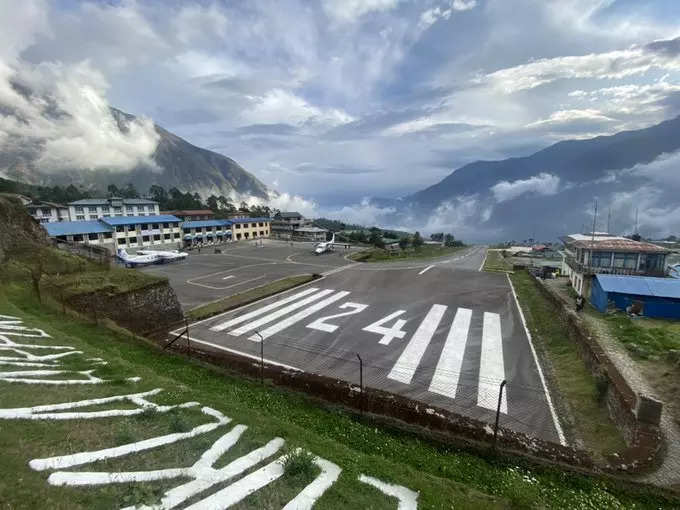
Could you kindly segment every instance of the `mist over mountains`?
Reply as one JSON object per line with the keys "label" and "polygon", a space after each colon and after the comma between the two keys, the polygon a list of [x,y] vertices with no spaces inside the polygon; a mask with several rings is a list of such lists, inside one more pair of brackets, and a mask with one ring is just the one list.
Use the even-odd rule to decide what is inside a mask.
{"label": "mist over mountains", "polygon": [[526,157],[518,157],[495,161],[477,161],[459,168],[436,184],[397,200],[372,199],[370,203],[384,211],[384,218],[390,218],[394,226],[420,225],[424,231],[451,231],[466,239],[485,241],[520,239],[553,239],[560,234],[592,229],[593,205],[597,199],[599,210],[597,228],[606,231],[608,215],[611,210],[610,231],[618,233],[632,233],[636,214],[639,210],[639,230],[643,235],[655,237],[680,233],[680,116],[648,128],[589,139],[562,141]]}

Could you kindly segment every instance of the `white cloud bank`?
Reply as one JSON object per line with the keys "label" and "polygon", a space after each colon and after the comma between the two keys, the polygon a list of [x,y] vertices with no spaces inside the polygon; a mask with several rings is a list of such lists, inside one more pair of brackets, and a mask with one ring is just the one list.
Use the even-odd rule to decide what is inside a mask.
{"label": "white cloud bank", "polygon": [[[141,164],[154,167],[151,156],[156,148],[159,138],[150,119],[141,118],[129,123],[122,132],[111,112],[106,96],[108,82],[88,61],[68,65],[57,62],[46,62],[36,65],[23,61],[20,57],[21,52],[32,43],[33,31],[45,31],[44,10],[48,7],[31,2],[12,4],[12,15],[5,17],[0,7],[0,33],[5,34],[1,40],[6,44],[0,52],[0,151],[12,152],[17,151],[38,150],[37,167],[46,172],[65,169],[95,169],[127,170]],[[11,24],[21,21],[22,30]],[[6,34],[21,33],[13,39]]]}
{"label": "white cloud bank", "polygon": [[558,192],[560,183],[560,177],[545,172],[531,177],[528,179],[512,181],[501,181],[490,188],[497,202],[503,202],[514,199],[526,193],[535,193],[541,195],[553,195]]}

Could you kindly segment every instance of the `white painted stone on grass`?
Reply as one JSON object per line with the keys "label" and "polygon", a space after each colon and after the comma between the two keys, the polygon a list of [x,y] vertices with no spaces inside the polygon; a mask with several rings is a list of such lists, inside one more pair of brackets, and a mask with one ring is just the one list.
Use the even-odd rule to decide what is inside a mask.
{"label": "white painted stone on grass", "polygon": [[216,418],[217,422],[200,425],[185,433],[173,433],[115,447],[100,450],[39,459],[34,459],[29,462],[30,467],[37,471],[66,468],[112,458],[117,458],[130,454],[148,450],[194,437],[211,431],[222,425],[228,424],[232,420],[218,411],[204,406],[201,412]]}
{"label": "white painted stone on grass", "polygon": [[321,469],[321,473],[292,500],[284,506],[282,510],[311,510],[316,501],[322,496],[327,489],[333,485],[338,478],[342,470],[339,466],[327,460],[316,457],[314,459],[315,464]]}
{"label": "white painted stone on grass", "polygon": [[398,485],[389,484],[378,479],[361,474],[358,479],[362,482],[370,485],[376,488],[388,496],[396,497],[399,501],[398,506],[398,510],[417,510],[417,500],[419,493],[402,486]]}

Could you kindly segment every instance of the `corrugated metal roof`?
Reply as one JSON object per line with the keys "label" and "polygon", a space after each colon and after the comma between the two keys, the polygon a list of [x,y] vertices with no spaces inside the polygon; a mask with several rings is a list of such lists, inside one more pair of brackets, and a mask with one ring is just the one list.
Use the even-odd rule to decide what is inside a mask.
{"label": "corrugated metal roof", "polygon": [[205,209],[203,210],[180,210],[162,211],[163,214],[170,214],[178,216],[181,215],[189,215],[187,216],[196,215],[214,215],[213,211],[209,209]]}
{"label": "corrugated metal roof", "polygon": [[290,218],[299,217],[303,216],[300,213],[296,212],[281,212],[276,215],[277,217],[286,218]]}
{"label": "corrugated metal roof", "polygon": [[661,278],[611,275],[597,274],[596,277],[603,290],[607,292],[614,292],[618,293],[671,298],[680,298],[680,280],[672,278]]}
{"label": "corrugated metal roof", "polygon": [[231,226],[232,220],[220,219],[218,220],[208,220],[186,221],[182,223],[182,228],[198,228],[218,226]]}
{"label": "corrugated metal roof", "polygon": [[181,222],[181,219],[171,215],[155,215],[153,216],[141,216],[119,217],[105,217],[99,220],[113,226],[123,225],[157,223],[172,222]]}
{"label": "corrugated metal roof", "polygon": [[109,226],[99,221],[72,221],[70,222],[55,222],[42,224],[50,237],[79,234],[101,233],[108,232],[112,232],[113,229]]}
{"label": "corrugated metal roof", "polygon": [[67,205],[81,206],[82,205],[108,205],[112,202],[121,202],[125,205],[155,204],[158,202],[146,199],[121,199],[116,197],[111,199],[105,198],[99,198],[83,199],[71,202]]}
{"label": "corrugated metal roof", "polygon": [[615,251],[622,252],[645,253],[667,253],[668,250],[653,244],[645,242],[641,242],[628,239],[609,238],[598,240],[596,239],[594,243],[590,240],[576,241],[570,244],[575,247],[590,249],[597,251]]}

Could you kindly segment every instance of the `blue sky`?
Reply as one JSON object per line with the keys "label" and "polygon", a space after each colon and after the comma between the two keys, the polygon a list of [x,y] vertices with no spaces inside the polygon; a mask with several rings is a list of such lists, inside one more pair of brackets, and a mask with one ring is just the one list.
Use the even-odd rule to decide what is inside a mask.
{"label": "blue sky", "polygon": [[[5,65],[49,86],[62,82],[94,90],[98,98],[128,112],[147,117],[193,143],[229,155],[274,189],[338,208],[360,203],[364,196],[397,198],[433,184],[466,162],[528,154],[561,139],[588,137],[647,126],[677,115],[680,109],[680,40],[680,2],[623,0],[390,0],[163,1],[53,2],[0,0],[0,56]],[[141,130],[139,147],[129,147],[129,141],[119,140],[119,153],[143,154],[151,142]],[[130,160],[117,153],[121,166]]]}

